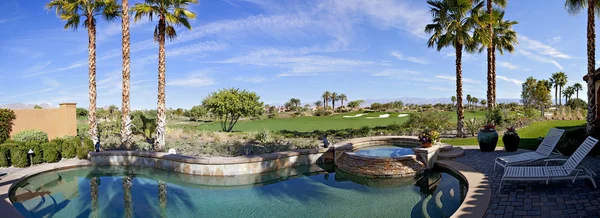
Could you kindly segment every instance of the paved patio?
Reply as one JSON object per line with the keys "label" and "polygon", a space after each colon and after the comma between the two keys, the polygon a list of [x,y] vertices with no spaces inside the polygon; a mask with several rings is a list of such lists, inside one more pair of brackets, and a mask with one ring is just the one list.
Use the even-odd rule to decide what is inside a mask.
{"label": "paved patio", "polygon": [[[503,169],[499,167],[494,171],[494,159],[499,156],[510,155],[525,152],[520,150],[516,152],[506,152],[502,150],[498,150],[493,152],[480,152],[477,146],[465,146],[465,156],[456,159],[456,161],[468,165],[477,170],[485,174],[489,179],[492,190],[492,199],[489,207],[486,213],[486,217],[596,217],[600,217],[600,189],[594,189],[591,183],[587,180],[578,179],[574,184],[567,180],[559,181],[552,181],[547,185],[543,182],[521,182],[509,181],[504,183],[502,191],[498,193],[497,191],[500,179],[503,173]],[[600,158],[589,156],[582,162],[600,175]],[[600,179],[596,178],[596,182],[599,183]]]}

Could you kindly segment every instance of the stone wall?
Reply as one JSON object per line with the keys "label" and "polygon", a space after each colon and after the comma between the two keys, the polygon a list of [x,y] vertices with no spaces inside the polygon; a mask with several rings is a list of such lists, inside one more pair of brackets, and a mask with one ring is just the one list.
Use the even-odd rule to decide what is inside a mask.
{"label": "stone wall", "polygon": [[410,155],[394,158],[381,158],[352,155],[354,153],[348,153],[344,152],[336,163],[337,168],[352,174],[367,177],[404,177],[413,176],[427,169],[427,168],[423,162],[419,160],[420,158],[415,155]]}
{"label": "stone wall", "polygon": [[258,156],[228,157],[193,157],[155,152],[119,151],[110,151],[90,153],[90,159],[93,165],[139,166],[146,167],[152,167],[160,169],[194,175],[217,176],[231,176],[260,173],[302,165],[333,162],[333,149],[321,148],[323,149],[309,149],[286,152],[280,152]]}

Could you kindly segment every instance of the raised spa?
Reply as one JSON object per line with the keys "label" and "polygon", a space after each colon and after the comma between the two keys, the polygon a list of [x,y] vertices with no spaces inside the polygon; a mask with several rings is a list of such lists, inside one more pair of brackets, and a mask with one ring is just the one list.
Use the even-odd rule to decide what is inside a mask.
{"label": "raised spa", "polygon": [[461,178],[443,169],[436,168],[417,178],[385,179],[368,179],[336,171],[331,167],[306,165],[262,174],[228,177],[195,176],[165,171],[151,168],[119,167],[87,167],[48,172],[31,177],[16,185],[12,190],[10,198],[16,208],[26,217],[236,217],[443,217],[447,217],[453,214],[460,205],[466,192],[465,183]]}
{"label": "raised spa", "polygon": [[371,157],[378,157],[385,158],[389,157],[392,158],[404,156],[409,155],[414,155],[414,151],[410,148],[415,146],[404,146],[390,145],[379,145],[381,146],[377,146],[367,147],[361,148],[354,151],[354,154],[362,156]]}

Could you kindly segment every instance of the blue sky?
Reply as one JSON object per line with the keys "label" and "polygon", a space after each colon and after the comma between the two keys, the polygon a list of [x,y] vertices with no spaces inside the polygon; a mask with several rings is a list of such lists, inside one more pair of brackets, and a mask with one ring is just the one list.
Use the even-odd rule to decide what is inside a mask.
{"label": "blue sky", "polygon": [[[427,35],[423,32],[424,26],[431,20],[425,0],[372,1],[364,0],[281,1],[256,0],[202,0],[190,9],[198,15],[192,22],[193,30],[178,29],[178,39],[167,44],[167,108],[189,108],[200,103],[209,92],[228,87],[237,87],[257,92],[265,103],[283,103],[293,97],[312,103],[326,90],[347,94],[349,100],[404,97],[445,98],[455,94],[454,50],[450,47],[439,52],[426,46]],[[0,103],[46,103],[75,102],[82,107],[88,106],[87,33],[83,27],[75,31],[63,29],[64,24],[53,12],[44,10],[45,0],[1,0],[0,6]],[[510,1],[506,11],[505,19],[520,21],[515,27],[519,35],[519,45],[514,54],[497,55],[498,98],[519,98],[522,81],[529,76],[547,79],[553,72],[564,71],[568,75],[569,85],[580,81],[586,87],[581,78],[586,72],[586,13],[571,17],[564,9],[564,0],[543,1]],[[131,27],[132,52],[131,77],[131,103],[133,108],[155,108],[157,88],[157,45],[152,39],[155,22],[141,21]],[[98,21],[97,66],[98,106],[114,104],[120,106],[121,98],[121,20],[111,23]],[[463,58],[464,92],[484,100],[486,89],[486,55],[482,54],[465,54]],[[130,0],[131,5],[142,0]]]}

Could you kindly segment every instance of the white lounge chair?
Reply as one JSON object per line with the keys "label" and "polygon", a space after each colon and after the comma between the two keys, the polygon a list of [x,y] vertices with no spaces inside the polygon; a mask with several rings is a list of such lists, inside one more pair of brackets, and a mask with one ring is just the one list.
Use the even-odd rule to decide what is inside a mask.
{"label": "white lounge chair", "polygon": [[[596,144],[598,140],[592,137],[588,137],[578,149],[567,159],[550,159],[546,160],[546,166],[507,166],[501,179],[498,192],[502,187],[502,183],[505,181],[546,181],[546,185],[551,180],[572,180],[573,183],[578,178],[589,179],[595,188],[597,187],[593,177],[597,175],[590,169],[581,163],[586,156]],[[547,166],[550,161],[566,161],[562,166]]]}
{"label": "white lounge chair", "polygon": [[515,155],[503,156],[495,158],[494,171],[496,168],[496,164],[504,168],[511,165],[517,165],[531,162],[543,159],[549,158],[551,154],[561,155],[559,151],[554,151],[557,144],[565,131],[561,129],[552,128],[548,133],[539,146],[535,152],[528,152]]}

